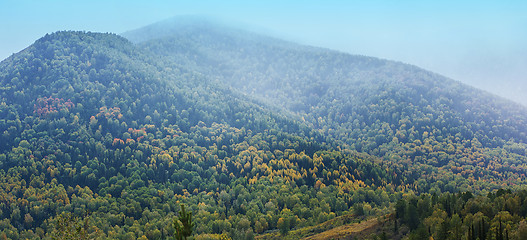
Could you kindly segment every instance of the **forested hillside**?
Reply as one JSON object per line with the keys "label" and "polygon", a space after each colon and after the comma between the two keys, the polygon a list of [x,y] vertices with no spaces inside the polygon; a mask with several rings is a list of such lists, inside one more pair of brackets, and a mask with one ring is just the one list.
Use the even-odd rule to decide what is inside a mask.
{"label": "forested hillside", "polygon": [[520,105],[411,65],[369,57],[352,55],[318,48],[303,46],[208,22],[176,18],[123,34],[143,48],[156,54],[169,57],[177,64],[187,66],[247,95],[290,112],[323,135],[328,141],[337,140],[340,146],[379,157],[385,161],[394,163],[411,175],[410,180],[423,179],[415,190],[426,192],[433,188],[451,191],[458,189],[476,191],[523,183],[526,175],[527,109]]}
{"label": "forested hillside", "polygon": [[[0,199],[1,237],[11,239],[63,238],[67,228],[58,223],[77,224],[75,219],[82,218],[89,222],[82,233],[91,238],[132,239],[139,238],[162,239],[175,233],[171,222],[183,202],[194,212],[195,233],[222,233],[235,239],[252,236],[274,228],[288,229],[322,222],[352,210],[354,206],[366,207],[367,213],[389,212],[390,203],[401,197],[396,188],[405,179],[396,168],[386,168],[372,158],[352,151],[336,149],[324,142],[319,134],[300,123],[256,105],[248,98],[210,83],[198,73],[166,65],[157,57],[146,54],[125,39],[115,35],[83,32],[59,32],[42,37],[31,46],[1,63],[0,80],[1,84],[0,127],[2,134],[0,150]],[[64,212],[75,215],[60,215]]]}
{"label": "forested hillside", "polygon": [[527,170],[527,108],[410,65],[369,57],[351,55],[292,43],[193,19],[176,19],[123,34],[129,39],[113,34],[66,31],[46,35],[24,50],[0,62],[0,239],[169,239],[174,237],[178,214],[183,204],[192,215],[194,239],[246,239],[272,237],[296,239],[329,230],[328,226],[356,223],[371,217],[378,218],[377,227],[381,232],[373,234],[372,238],[400,237],[444,239],[461,236],[471,239],[493,236],[497,239],[521,239],[525,235],[526,195],[523,187]]}

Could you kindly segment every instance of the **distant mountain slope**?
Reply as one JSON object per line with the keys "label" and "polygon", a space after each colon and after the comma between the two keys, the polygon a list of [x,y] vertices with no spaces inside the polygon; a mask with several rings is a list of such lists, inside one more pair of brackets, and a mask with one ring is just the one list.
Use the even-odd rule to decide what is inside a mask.
{"label": "distant mountain slope", "polygon": [[[421,177],[421,172],[432,183],[439,179],[457,180],[458,184],[467,188],[486,189],[480,185],[495,181],[508,182],[524,179],[527,169],[526,147],[527,139],[527,109],[520,105],[411,65],[369,57],[352,55],[318,48],[302,46],[209,22],[176,18],[122,34],[136,42],[143,48],[156,54],[172,58],[175,63],[189,67],[250,96],[280,107],[298,115],[329,139],[336,139],[359,151],[382,157],[407,169],[416,179]],[[423,182],[422,191],[432,186]],[[486,179],[483,184],[476,179]]]}
{"label": "distant mountain slope", "polygon": [[186,204],[196,222],[195,234],[224,233],[237,240],[279,227],[285,229],[316,224],[346,213],[355,208],[368,213],[389,212],[389,206],[405,191],[395,189],[406,180],[400,169],[380,164],[374,157],[335,148],[312,129],[280,112],[275,112],[243,95],[214,83],[204,75],[138,48],[122,37],[112,34],[64,31],[46,35],[24,50],[0,62],[0,238],[15,239],[62,239],[66,236],[83,236],[90,239],[164,239],[174,233],[172,221],[182,202]]}

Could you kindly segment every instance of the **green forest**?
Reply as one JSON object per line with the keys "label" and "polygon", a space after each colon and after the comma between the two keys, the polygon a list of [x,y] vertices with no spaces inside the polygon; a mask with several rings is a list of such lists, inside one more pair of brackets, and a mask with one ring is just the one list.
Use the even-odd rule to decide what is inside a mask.
{"label": "green forest", "polygon": [[[299,239],[295,232],[351,216],[351,220],[340,225],[372,218],[385,219],[381,229],[367,238],[418,239],[527,239],[527,192],[525,188],[527,168],[527,108],[410,65],[299,45],[246,32],[208,24],[184,25],[165,23],[123,34],[64,31],[46,35],[24,50],[2,61],[0,67],[0,239],[187,239],[267,239],[270,232],[281,238]],[[168,28],[174,34],[155,33]]]}

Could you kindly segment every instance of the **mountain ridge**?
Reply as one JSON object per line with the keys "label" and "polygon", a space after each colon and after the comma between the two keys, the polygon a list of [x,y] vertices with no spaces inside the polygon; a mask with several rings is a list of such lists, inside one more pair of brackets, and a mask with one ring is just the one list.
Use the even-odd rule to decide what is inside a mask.
{"label": "mountain ridge", "polygon": [[[139,47],[158,55],[169,57],[172,61],[195,70],[245,94],[281,108],[298,116],[310,126],[319,131],[327,140],[336,139],[341,146],[379,157],[409,170],[409,174],[419,171],[431,172],[439,171],[441,175],[452,175],[452,168],[468,178],[503,178],[491,165],[498,161],[507,166],[500,169],[515,169],[519,163],[522,170],[514,173],[522,177],[525,173],[525,150],[527,139],[527,109],[521,105],[411,65],[369,57],[358,56],[312,47],[306,47],[278,40],[274,41],[265,36],[260,39],[258,34],[236,30],[220,25],[211,24],[205,30],[199,27],[192,29],[191,22],[189,28],[165,28],[177,30],[170,36],[166,31],[161,38],[136,43]],[[169,21],[143,28],[150,30],[172,24],[178,25],[177,21]],[[481,160],[479,156],[484,156],[485,165],[477,165]],[[495,151],[500,151],[504,157],[497,159]],[[133,33],[140,36],[141,28]],[[429,166],[433,166],[434,171],[426,170]],[[438,175],[428,180],[434,182]]]}
{"label": "mountain ridge", "polygon": [[[418,72],[421,74],[433,76],[442,80],[449,82],[449,85],[458,85],[465,89],[469,87],[473,92],[476,88],[463,84],[458,81],[450,79],[412,65],[394,61],[385,60],[377,58],[350,54],[327,49],[301,45],[265,36],[255,33],[248,32],[244,30],[234,29],[223,25],[205,21],[201,21],[199,26],[194,28],[193,21],[188,22],[178,23],[178,18],[168,21],[160,22],[144,28],[148,30],[165,27],[169,26],[173,24],[180,27],[173,28],[178,32],[171,35],[167,30],[160,38],[188,38],[193,39],[192,46],[182,44],[182,48],[193,49],[197,49],[204,48],[205,50],[224,51],[234,51],[231,49],[224,50],[231,47],[219,40],[227,37],[221,37],[222,32],[226,32],[224,35],[231,38],[239,37],[235,34],[239,34],[242,39],[248,39],[241,49],[243,55],[244,48],[250,48],[249,45],[257,45],[262,42],[269,40],[268,44],[274,47],[278,46],[282,44],[286,48],[291,47],[312,54],[316,57],[323,58],[323,54],[329,54],[338,61],[343,61],[334,56],[346,56],[348,62],[353,62],[352,59],[359,59],[354,61],[363,65],[356,66],[347,64],[347,67],[356,67],[360,68],[367,67],[368,62],[373,62],[374,66],[369,67],[377,67],[381,64],[385,64],[396,65],[404,71]],[[170,44],[158,44],[158,46],[148,46],[144,42],[142,46],[158,54],[165,55],[174,54],[170,50]],[[494,99],[499,98],[502,105],[514,105],[514,108],[520,108],[527,109],[520,105],[511,101],[478,89],[478,93],[488,96],[492,95]],[[143,28],[139,30],[131,31],[121,35],[131,38],[135,35],[139,35],[139,33]],[[241,58],[235,55],[230,55],[226,58],[217,60],[216,62],[229,62],[229,57],[236,58]],[[149,38],[145,40],[135,42],[140,44],[145,41],[153,40]],[[209,38],[203,43],[200,42],[200,38]],[[292,63],[291,59],[286,59],[287,64]],[[254,94],[246,89],[242,92]],[[235,78],[240,76],[233,76],[229,75],[228,78]],[[212,39],[218,40],[215,46]],[[266,62],[270,60],[262,59],[257,60]],[[349,78],[349,76],[340,76],[340,78]],[[201,28],[200,25],[205,25],[207,28]],[[222,67],[229,68],[229,66],[224,64]],[[209,65],[208,61],[202,61]],[[275,50],[273,48],[265,50]],[[170,39],[169,41],[174,41],[174,39]],[[390,84],[399,84],[396,82]],[[235,85],[233,82],[229,85]],[[252,88],[248,90],[253,90],[256,88]],[[199,54],[195,55],[199,58]],[[423,86],[416,86],[422,88]],[[220,35],[218,38],[216,35]],[[258,48],[258,47],[258,46],[252,48]],[[314,55],[318,53],[320,55]],[[185,29],[180,31],[180,29]]]}
{"label": "mountain ridge", "polygon": [[[394,212],[413,231],[418,207],[423,219],[431,208],[438,206],[452,215],[450,204],[473,201],[472,193],[483,195],[503,187],[522,189],[527,171],[525,136],[525,108],[505,105],[502,100],[413,66],[369,57],[361,57],[279,41],[267,43],[269,39],[242,32],[190,28],[188,32],[135,44],[115,34],[63,31],[44,36],[27,49],[0,63],[0,193],[0,237],[47,239],[86,234],[91,238],[118,239],[162,239],[174,235],[173,220],[181,204],[187,205],[196,223],[195,233],[203,236],[210,233],[238,239],[251,239],[256,234],[277,230],[284,234],[291,230],[315,225],[340,216],[381,216]],[[58,221],[74,226],[69,230],[53,226]],[[80,218],[91,223],[82,227]]]}

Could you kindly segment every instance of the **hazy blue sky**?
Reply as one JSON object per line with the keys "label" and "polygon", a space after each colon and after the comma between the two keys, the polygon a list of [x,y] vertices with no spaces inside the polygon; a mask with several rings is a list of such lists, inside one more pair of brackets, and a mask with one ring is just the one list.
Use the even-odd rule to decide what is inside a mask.
{"label": "hazy blue sky", "polygon": [[335,49],[351,53],[378,57],[410,63],[527,104],[527,60],[527,1],[514,0],[474,1],[375,0],[355,1],[333,0],[317,1],[311,0],[280,1],[276,0],[254,1],[202,1],[152,0],[148,1],[118,0],[96,0],[84,1],[62,0],[0,0],[0,60],[23,49],[45,34],[60,30],[81,30],[120,33],[178,15],[208,15],[241,22],[284,38],[302,43]]}

